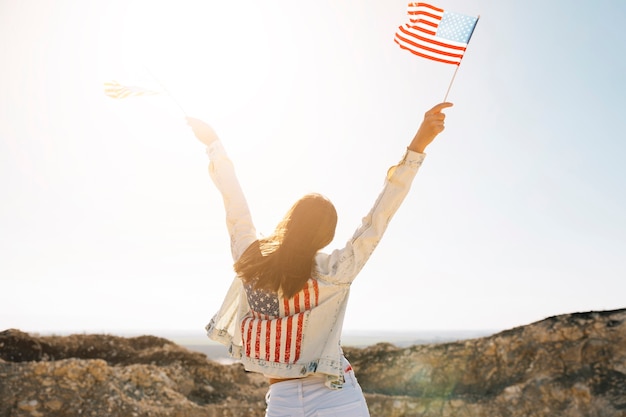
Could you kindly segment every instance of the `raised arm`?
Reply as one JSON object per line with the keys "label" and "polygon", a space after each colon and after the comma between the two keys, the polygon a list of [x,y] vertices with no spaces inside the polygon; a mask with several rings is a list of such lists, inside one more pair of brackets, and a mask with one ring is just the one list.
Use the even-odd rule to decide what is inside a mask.
{"label": "raised arm", "polygon": [[207,153],[210,159],[209,172],[214,183],[222,195],[226,216],[226,223],[230,238],[232,256],[234,261],[238,259],[248,246],[257,239],[256,232],[246,200],[237,178],[232,162],[228,157],[215,131],[206,123],[198,119],[188,117],[187,121],[197,139],[207,146]]}
{"label": "raised arm", "polygon": [[351,283],[363,267],[380,241],[390,221],[408,193],[413,180],[425,157],[424,150],[444,128],[445,115],[441,111],[453,105],[450,103],[440,103],[425,113],[423,121],[409,145],[403,158],[399,164],[389,169],[383,189],[369,212],[363,219],[361,224],[343,249],[333,251],[330,255],[319,253],[316,260],[319,270],[319,278],[330,282],[347,284]]}

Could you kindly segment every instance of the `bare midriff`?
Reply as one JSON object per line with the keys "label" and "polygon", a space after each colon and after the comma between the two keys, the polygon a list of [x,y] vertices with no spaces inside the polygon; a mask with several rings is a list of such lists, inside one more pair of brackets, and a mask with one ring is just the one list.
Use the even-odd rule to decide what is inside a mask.
{"label": "bare midriff", "polygon": [[300,378],[269,378],[269,383],[270,385],[281,382],[298,379],[302,379]]}

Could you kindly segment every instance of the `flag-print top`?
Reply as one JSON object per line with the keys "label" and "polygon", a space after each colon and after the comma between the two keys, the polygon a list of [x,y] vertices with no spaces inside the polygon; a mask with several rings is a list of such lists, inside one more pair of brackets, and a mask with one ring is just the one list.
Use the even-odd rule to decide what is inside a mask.
{"label": "flag-print top", "polygon": [[317,280],[309,279],[305,287],[291,298],[282,298],[277,293],[264,290],[254,289],[251,284],[244,284],[245,291],[250,309],[249,314],[245,316],[241,324],[241,328],[244,345],[244,354],[248,357],[281,363],[291,364],[295,363],[300,359],[305,321],[311,309],[316,307],[319,302],[319,286]]}
{"label": "flag-print top", "polygon": [[[245,286],[239,277],[235,277],[220,309],[205,328],[209,337],[229,347],[230,355],[240,360],[248,371],[258,372],[270,377],[285,378],[303,377],[315,373],[326,374],[328,387],[340,388],[343,375],[340,339],[351,283],[369,258],[383,235],[389,222],[404,199],[425,155],[408,150],[400,163],[389,170],[382,190],[371,209],[344,247],[329,254],[320,252],[316,255],[314,272],[306,287],[290,299],[280,298],[277,294],[255,290],[250,286]],[[209,169],[213,181],[222,195],[226,212],[226,221],[230,237],[232,257],[236,261],[257,238],[248,206],[235,174],[234,168],[220,142],[216,141],[206,149],[211,161]]]}

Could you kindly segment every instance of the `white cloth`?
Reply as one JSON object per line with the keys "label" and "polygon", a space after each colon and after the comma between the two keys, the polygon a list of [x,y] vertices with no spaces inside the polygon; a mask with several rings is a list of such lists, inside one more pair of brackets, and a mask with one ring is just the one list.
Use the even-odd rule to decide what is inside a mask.
{"label": "white cloth", "polygon": [[345,382],[341,390],[332,390],[327,388],[324,376],[314,375],[300,379],[283,381],[271,385],[266,396],[267,407],[265,417],[282,417],[286,416],[297,417],[331,417],[335,416],[348,417],[370,417],[369,411],[360,386],[348,362],[344,358],[345,374]]}

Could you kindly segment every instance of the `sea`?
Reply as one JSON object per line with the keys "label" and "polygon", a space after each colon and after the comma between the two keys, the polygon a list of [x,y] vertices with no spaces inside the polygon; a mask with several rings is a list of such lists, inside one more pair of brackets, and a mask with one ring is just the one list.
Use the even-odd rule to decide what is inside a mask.
{"label": "sea", "polygon": [[[489,336],[497,332],[489,330],[462,330],[458,331],[448,330],[431,330],[427,331],[394,332],[386,331],[344,331],[342,335],[342,345],[345,346],[362,348],[380,343],[389,343],[399,347],[406,347],[415,345],[453,342]],[[234,362],[228,354],[226,347],[208,339],[203,333],[165,332],[157,335],[172,341],[190,350],[205,354],[208,359],[224,364],[230,364]]]}

